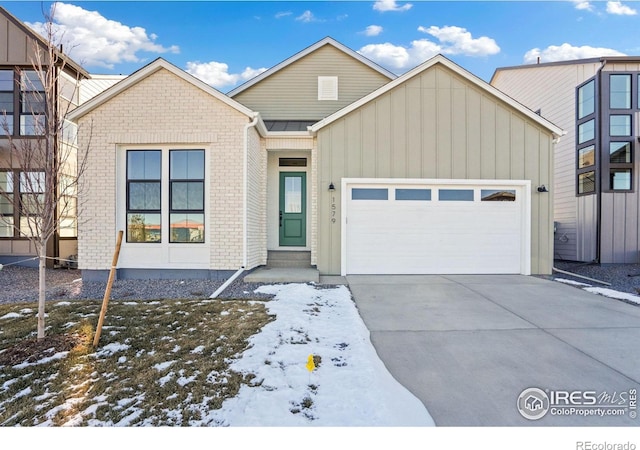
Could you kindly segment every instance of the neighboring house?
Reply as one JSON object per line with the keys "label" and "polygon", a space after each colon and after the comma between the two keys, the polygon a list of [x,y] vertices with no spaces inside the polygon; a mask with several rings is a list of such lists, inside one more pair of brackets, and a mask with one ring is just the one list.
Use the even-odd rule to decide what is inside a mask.
{"label": "neighboring house", "polygon": [[[90,185],[82,199],[79,263],[85,279],[106,279],[118,230],[125,230],[118,268],[118,277],[226,277],[240,269],[249,270],[266,264],[272,251],[306,252],[321,274],[410,273],[551,273],[552,264],[552,198],[537,187],[553,187],[552,172],[554,141],[563,130],[440,55],[397,78],[331,38],[326,38],[229,93],[223,94],[160,58],[75,109],[70,117],[80,125],[79,145],[91,144],[87,180]],[[92,123],[91,136],[82,132]]]}
{"label": "neighboring house", "polygon": [[640,200],[638,180],[638,141],[640,137],[640,57],[604,57],[560,62],[500,68],[495,71],[491,84],[566,130],[567,134],[556,148],[555,161],[554,218],[556,222],[555,243],[555,257],[563,260],[605,263],[640,263]]}
{"label": "neighboring house", "polygon": [[[39,139],[37,124],[44,119],[45,103],[33,100],[42,95],[43,88],[34,69],[33,59],[37,48],[46,49],[47,44],[45,40],[0,6],[0,36],[4,36],[0,43],[0,124],[6,124],[9,133],[19,148],[20,141]],[[13,202],[6,198],[0,198],[0,263],[5,263],[23,261],[36,255],[35,248],[25,236],[28,231],[25,214],[20,208],[18,198],[35,193],[25,191],[26,183],[19,182],[26,177],[37,177],[39,172],[22,172],[19,166],[11,156],[8,136],[3,125],[0,129],[0,187],[7,192],[12,192]],[[59,59],[56,64],[60,71],[58,91],[58,111],[69,103],[75,105],[79,104],[77,82],[86,78],[90,75],[81,67],[63,54],[59,54]],[[48,257],[66,259],[77,254],[77,223],[74,211],[70,211],[65,215],[60,215],[57,232],[49,242]],[[65,125],[65,135],[62,139],[69,138],[56,144],[60,145],[75,146],[75,125],[70,122]],[[19,230],[15,228],[14,224],[18,225]]]}

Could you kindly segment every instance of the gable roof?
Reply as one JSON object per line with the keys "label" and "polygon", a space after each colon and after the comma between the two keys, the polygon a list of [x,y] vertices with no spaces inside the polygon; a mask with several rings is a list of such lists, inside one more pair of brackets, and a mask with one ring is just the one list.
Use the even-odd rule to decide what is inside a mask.
{"label": "gable roof", "polygon": [[[13,15],[8,11],[4,7],[0,6],[0,14],[5,16],[9,20],[24,33],[44,47],[45,49],[49,47],[49,42],[43,37],[37,33],[20,20]],[[55,55],[63,62],[65,66],[71,69],[82,78],[88,78],[89,74],[82,66],[74,61],[60,50],[55,47]]]}
{"label": "gable roof", "polygon": [[[182,70],[162,58],[157,59],[112,86],[80,106],[69,113],[69,119],[75,120],[85,115],[113,98],[137,83],[162,69],[165,69],[234,109],[252,119],[259,116],[259,113],[255,112],[236,101],[230,98],[204,82]],[[259,121],[262,135],[266,130],[261,119]]]}
{"label": "gable roof", "polygon": [[410,79],[431,68],[438,64],[445,66],[472,84],[484,91],[489,93],[503,101],[536,123],[552,132],[557,138],[565,134],[563,130],[544,118],[507,95],[461,67],[442,55],[438,54],[425,62],[383,86],[357,101],[314,124],[307,129],[313,133],[334,122],[386,93]]}
{"label": "gable roof", "polygon": [[330,37],[326,37],[321,40],[299,52],[264,72],[232,90],[227,93],[230,98],[244,91],[268,77],[310,54],[322,47],[326,45],[330,45],[341,51],[371,68],[391,80],[395,79],[398,76],[378,65],[372,61]]}

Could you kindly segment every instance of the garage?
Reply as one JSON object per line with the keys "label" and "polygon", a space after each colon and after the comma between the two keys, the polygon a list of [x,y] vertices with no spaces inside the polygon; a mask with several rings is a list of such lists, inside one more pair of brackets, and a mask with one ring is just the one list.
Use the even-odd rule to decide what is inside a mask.
{"label": "garage", "polygon": [[480,180],[417,180],[343,179],[342,216],[342,274],[530,274],[531,233],[530,226],[530,203],[531,189],[529,181]]}

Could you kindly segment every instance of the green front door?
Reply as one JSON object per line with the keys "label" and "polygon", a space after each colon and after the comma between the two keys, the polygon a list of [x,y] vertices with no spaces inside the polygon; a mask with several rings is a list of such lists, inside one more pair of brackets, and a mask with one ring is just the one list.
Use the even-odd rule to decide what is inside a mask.
{"label": "green front door", "polygon": [[306,173],[302,172],[281,172],[279,186],[279,246],[306,246]]}

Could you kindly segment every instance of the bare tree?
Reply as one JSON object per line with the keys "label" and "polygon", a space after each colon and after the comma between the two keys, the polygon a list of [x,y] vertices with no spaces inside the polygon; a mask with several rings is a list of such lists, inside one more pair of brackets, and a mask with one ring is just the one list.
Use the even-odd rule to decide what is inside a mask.
{"label": "bare tree", "polygon": [[[45,13],[46,33],[40,38],[33,41],[33,55],[30,70],[21,70],[16,83],[19,87],[21,116],[8,120],[6,110],[1,119],[9,148],[2,166],[14,169],[5,175],[5,183],[0,183],[0,198],[19,209],[19,220],[12,220],[10,224],[22,237],[26,237],[35,248],[39,261],[39,290],[37,324],[37,335],[40,340],[45,337],[45,310],[47,246],[52,237],[60,231],[61,222],[66,226],[77,217],[77,196],[80,180],[85,169],[87,152],[77,148],[76,126],[67,120],[68,114],[76,105],[73,99],[77,98],[80,74],[75,69],[75,80],[66,71],[68,60],[58,47],[61,36],[57,36],[53,21],[54,9],[49,14]],[[18,125],[21,131],[17,137],[13,132]],[[15,120],[21,121],[14,125]]]}

